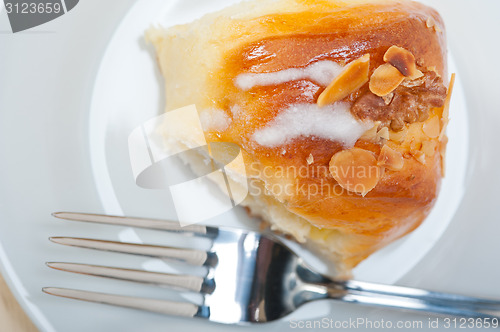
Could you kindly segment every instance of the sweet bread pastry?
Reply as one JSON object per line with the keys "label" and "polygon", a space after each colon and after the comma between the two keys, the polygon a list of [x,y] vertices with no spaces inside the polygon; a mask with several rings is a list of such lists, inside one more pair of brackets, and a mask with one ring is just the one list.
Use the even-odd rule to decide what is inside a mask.
{"label": "sweet bread pastry", "polygon": [[[200,134],[197,123],[182,116],[162,128],[166,148],[174,152],[201,145],[200,137],[209,142],[232,142],[242,150],[243,162],[230,164],[225,168],[232,188],[250,191],[243,204],[252,215],[261,217],[274,230],[287,234],[331,259],[341,277],[349,277],[351,269],[376,250],[414,230],[428,215],[436,200],[444,170],[443,163],[447,139],[445,133],[451,89],[448,85],[446,37],[442,19],[436,11],[419,3],[405,0],[360,0],[352,1],[330,0],[259,0],[241,3],[187,24],[166,29],[155,27],[147,31],[147,39],[154,44],[160,68],[165,80],[167,111],[194,104],[199,112],[204,131]],[[194,168],[207,156],[193,155],[187,160]]]}
{"label": "sweet bread pastry", "polygon": [[[376,250],[414,230],[428,215],[436,200],[444,170],[443,163],[447,138],[445,134],[451,86],[447,89],[446,37],[442,19],[436,11],[419,3],[405,0],[361,0],[351,1],[329,0],[258,0],[238,4],[190,23],[166,29],[152,27],[147,33],[147,39],[154,44],[160,68],[165,80],[167,111],[194,104],[199,112],[203,130],[200,136],[198,124],[181,116],[163,127],[166,148],[174,152],[201,145],[203,136],[207,142],[232,142],[240,148],[244,158],[242,162],[228,165],[226,172],[233,191],[250,190],[243,204],[249,211],[270,224],[272,229],[289,235],[334,261],[339,277],[347,277],[356,265]],[[193,155],[187,160],[194,168],[208,156]],[[224,188],[227,183],[219,180],[219,185]]]}

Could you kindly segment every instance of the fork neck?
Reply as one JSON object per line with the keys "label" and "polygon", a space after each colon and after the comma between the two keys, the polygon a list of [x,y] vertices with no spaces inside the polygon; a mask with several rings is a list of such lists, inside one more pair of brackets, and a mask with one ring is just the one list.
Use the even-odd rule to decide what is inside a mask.
{"label": "fork neck", "polygon": [[340,281],[336,281],[313,271],[306,266],[301,262],[299,262],[296,269],[296,284],[294,288],[293,301],[297,307],[305,303],[316,300],[325,299],[339,299],[348,294],[348,292],[344,282]]}

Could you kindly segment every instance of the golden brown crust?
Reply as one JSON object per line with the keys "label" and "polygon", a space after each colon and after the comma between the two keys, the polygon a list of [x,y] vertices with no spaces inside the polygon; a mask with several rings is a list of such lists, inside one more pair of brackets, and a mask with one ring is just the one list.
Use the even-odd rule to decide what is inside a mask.
{"label": "golden brown crust", "polygon": [[328,59],[344,63],[348,63],[367,54],[371,54],[372,70],[384,63],[383,58],[388,49],[395,45],[410,51],[415,57],[418,65],[422,67],[436,66],[437,72],[446,78],[446,58],[445,35],[427,27],[426,23],[429,17],[433,17],[437,26],[444,30],[443,22],[437,11],[416,2],[404,1],[389,1],[384,3],[345,6],[328,11],[308,12],[267,16],[258,19],[260,23],[269,25],[270,36],[239,48],[233,51],[233,56],[228,62],[226,69],[243,70],[249,72],[273,72],[292,67],[303,67],[313,61]]}

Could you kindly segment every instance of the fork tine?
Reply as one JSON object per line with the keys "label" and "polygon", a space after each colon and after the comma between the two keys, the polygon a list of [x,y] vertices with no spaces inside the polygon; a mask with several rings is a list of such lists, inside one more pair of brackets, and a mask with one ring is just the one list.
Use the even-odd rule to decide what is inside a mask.
{"label": "fork tine", "polygon": [[213,253],[200,250],[179,248],[163,246],[139,244],[101,240],[83,238],[63,237],[50,237],[49,240],[55,243],[70,246],[98,250],[138,255],[166,259],[170,259],[180,261],[197,266],[215,266],[217,262],[217,256]]}
{"label": "fork tine", "polygon": [[58,212],[51,214],[57,218],[66,220],[90,222],[102,224],[126,226],[151,229],[168,231],[171,232],[179,232],[212,238],[218,234],[218,229],[214,227],[199,225],[190,225],[183,227],[177,222],[156,219],[140,218],[94,214],[65,212]]}
{"label": "fork tine", "polygon": [[174,289],[185,290],[206,294],[213,292],[215,285],[212,280],[200,277],[189,275],[182,275],[153,272],[138,270],[103,266],[72,263],[52,262],[47,262],[47,266],[57,270],[107,278],[130,281],[174,288]]}
{"label": "fork tine", "polygon": [[209,309],[205,306],[199,306],[192,303],[161,300],[142,298],[102,293],[79,290],[62,288],[46,287],[41,290],[48,294],[60,297],[110,305],[123,307],[141,310],[163,314],[184,317],[195,317],[208,318],[209,314]]}

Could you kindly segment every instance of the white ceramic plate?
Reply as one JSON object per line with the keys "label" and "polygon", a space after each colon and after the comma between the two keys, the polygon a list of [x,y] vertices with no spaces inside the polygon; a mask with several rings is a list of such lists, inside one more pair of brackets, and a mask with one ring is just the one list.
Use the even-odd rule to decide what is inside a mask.
{"label": "white ceramic plate", "polygon": [[[7,53],[1,66],[2,80],[2,96],[9,113],[0,112],[0,152],[7,157],[3,163],[1,194],[0,255],[2,270],[23,306],[43,331],[136,331],[170,329],[221,331],[235,328],[48,297],[40,292],[42,286],[59,286],[161,298],[175,298],[175,293],[150,287],[72,275],[46,269],[44,261],[74,261],[167,271],[172,269],[161,262],[113,254],[58,247],[49,243],[47,237],[53,235],[80,236],[163,243],[175,240],[163,234],[129,229],[56,222],[49,215],[50,211],[65,210],[113,213],[168,218],[172,207],[168,192],[142,189],[136,186],[130,169],[127,142],[130,132],[145,121],[161,113],[163,106],[161,81],[151,51],[142,40],[143,31],[153,22],[169,25],[187,22],[205,13],[227,6],[230,1],[170,1],[150,0],[137,2],[125,16],[121,13],[101,15],[102,20],[109,17],[110,25],[95,21],[95,28],[88,25],[88,18],[99,8],[110,13],[115,7],[90,1],[75,9],[73,17],[46,26],[56,34],[2,36],[7,49],[25,51]],[[354,271],[358,279],[394,283],[413,268],[439,240],[452,219],[454,224],[460,224],[461,219],[454,216],[467,187],[472,190],[471,175],[486,168],[468,168],[469,132],[465,98],[460,79],[462,71],[451,61],[450,70],[460,74],[452,105],[452,121],[449,131],[448,173],[437,205],[429,219],[415,232],[372,256]],[[290,326],[289,320],[334,317],[338,320],[360,317],[378,317],[381,311],[325,302],[306,305],[288,319],[261,327],[262,331],[283,330]],[[252,226],[251,222],[240,209],[236,209],[208,223]],[[465,216],[477,206],[469,196],[469,201],[463,201],[460,215]],[[20,82],[31,97],[25,98],[9,89]],[[99,38],[99,33],[110,34],[119,20],[120,24],[110,40]],[[443,244],[460,232],[453,226]],[[493,215],[493,204],[482,210],[484,216]],[[387,313],[389,319],[403,319],[403,314]],[[86,73],[87,69],[96,72],[96,80]],[[31,80],[20,80],[19,75],[27,75]],[[426,259],[435,263],[437,255]],[[79,69],[79,61],[87,65]],[[481,147],[487,153],[489,145]],[[414,280],[420,279],[414,271]]]}

